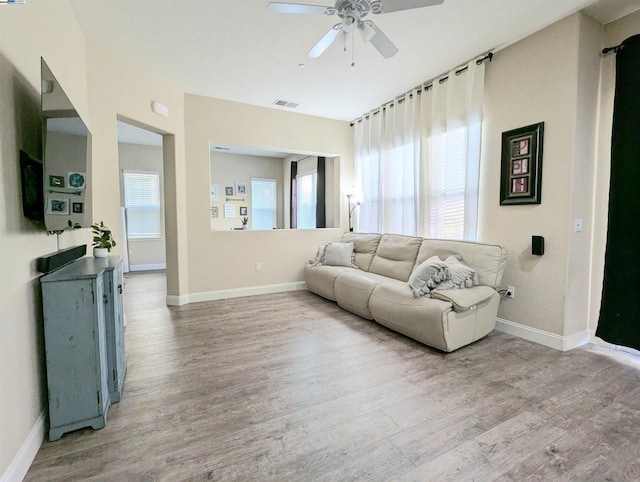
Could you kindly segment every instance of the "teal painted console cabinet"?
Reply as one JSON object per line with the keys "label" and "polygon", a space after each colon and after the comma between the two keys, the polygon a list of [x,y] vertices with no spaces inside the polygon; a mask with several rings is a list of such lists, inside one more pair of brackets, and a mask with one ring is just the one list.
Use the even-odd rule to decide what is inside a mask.
{"label": "teal painted console cabinet", "polygon": [[50,429],[49,440],[58,440],[64,433],[85,427],[99,429],[105,426],[109,404],[120,400],[126,365],[124,342],[122,291],[122,259],[114,256],[101,259],[87,257],[79,259],[64,267],[41,278],[43,305]]}

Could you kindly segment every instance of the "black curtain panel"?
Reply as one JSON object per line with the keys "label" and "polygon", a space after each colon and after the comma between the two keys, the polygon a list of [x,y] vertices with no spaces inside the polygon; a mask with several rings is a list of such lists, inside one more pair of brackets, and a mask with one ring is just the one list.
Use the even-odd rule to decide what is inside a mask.
{"label": "black curtain panel", "polygon": [[317,164],[317,186],[316,193],[317,191],[316,208],[316,228],[326,228],[325,196],[325,187],[326,183],[325,178],[325,165],[326,161],[325,157],[318,157]]}
{"label": "black curtain panel", "polygon": [[297,229],[297,178],[297,162],[292,160],[291,165],[291,173],[290,196],[290,229]]}
{"label": "black curtain panel", "polygon": [[613,118],[610,185],[607,242],[605,258],[604,279],[599,321],[596,335],[606,341],[614,344],[640,349],[640,34],[623,41],[623,48],[616,53],[616,81]]}

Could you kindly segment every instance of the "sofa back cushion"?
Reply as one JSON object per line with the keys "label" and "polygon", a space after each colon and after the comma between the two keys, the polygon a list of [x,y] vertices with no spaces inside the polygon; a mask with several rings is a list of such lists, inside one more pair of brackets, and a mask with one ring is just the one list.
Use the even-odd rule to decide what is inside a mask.
{"label": "sofa back cushion", "polygon": [[389,234],[383,234],[370,266],[369,270],[370,272],[397,279],[403,281],[407,281],[416,262],[416,258],[422,242],[422,238],[401,235]]}
{"label": "sofa back cushion", "polygon": [[420,247],[417,257],[415,267],[419,266],[422,262],[433,256],[437,256],[443,260],[452,255],[460,256],[460,262],[474,269],[477,274],[479,284],[496,288],[500,285],[501,280],[507,258],[507,249],[501,246],[465,241],[450,240],[424,239]]}
{"label": "sofa back cushion", "polygon": [[358,268],[365,271],[369,271],[370,265],[378,246],[381,236],[380,234],[371,234],[361,233],[345,232],[342,237],[342,242],[347,243],[351,242],[354,243],[355,263]]}

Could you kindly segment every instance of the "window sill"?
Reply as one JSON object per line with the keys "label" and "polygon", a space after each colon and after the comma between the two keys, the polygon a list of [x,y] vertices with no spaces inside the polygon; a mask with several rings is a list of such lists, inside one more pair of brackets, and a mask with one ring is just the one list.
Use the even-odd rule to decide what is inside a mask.
{"label": "window sill", "polygon": [[129,242],[134,241],[161,241],[165,238],[161,237],[129,237],[128,240]]}

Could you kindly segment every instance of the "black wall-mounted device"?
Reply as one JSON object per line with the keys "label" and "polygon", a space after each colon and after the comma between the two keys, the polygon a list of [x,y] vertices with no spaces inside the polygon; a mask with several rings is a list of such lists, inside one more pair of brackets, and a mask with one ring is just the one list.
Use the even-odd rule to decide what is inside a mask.
{"label": "black wall-mounted device", "polygon": [[533,235],[532,238],[532,255],[535,255],[540,256],[544,255],[544,237],[540,236]]}

